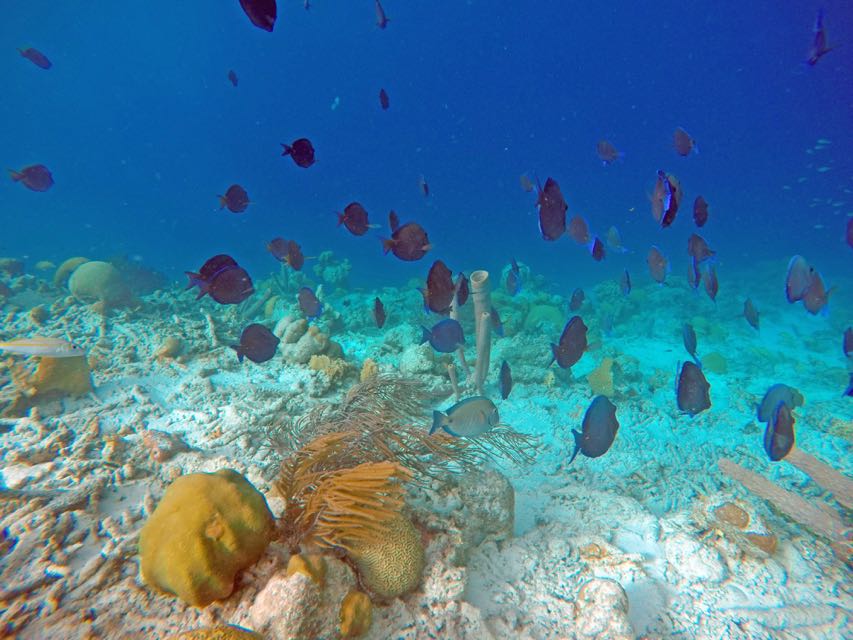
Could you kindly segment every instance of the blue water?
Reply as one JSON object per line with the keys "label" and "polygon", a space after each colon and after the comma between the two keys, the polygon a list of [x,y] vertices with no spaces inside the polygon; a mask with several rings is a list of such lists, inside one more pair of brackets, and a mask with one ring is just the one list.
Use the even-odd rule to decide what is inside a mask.
{"label": "blue water", "polygon": [[[44,162],[57,182],[49,193],[33,193],[5,179],[0,185],[0,254],[58,261],[76,253],[99,259],[126,253],[177,280],[215,253],[231,253],[257,277],[278,268],[263,247],[276,234],[299,240],[308,256],[329,249],[353,262],[352,282],[367,287],[424,276],[428,260],[410,265],[382,255],[378,235],[387,232],[387,211],[424,224],[435,247],[430,258],[443,258],[453,269],[498,268],[514,255],[564,288],[617,275],[626,265],[645,279],[645,253],[653,242],[669,253],[679,277],[685,271],[692,199],[700,192],[711,204],[711,218],[703,233],[730,273],[764,258],[783,260],[798,252],[817,263],[828,282],[852,264],[842,238],[843,226],[853,211],[853,116],[853,15],[844,2],[824,2],[830,43],[842,44],[812,68],[804,66],[818,3],[722,2],[689,8],[678,2],[614,3],[443,1],[385,3],[390,23],[385,31],[376,28],[372,2],[316,2],[305,12],[301,1],[281,2],[273,34],[252,27],[236,2],[87,3],[36,0],[5,4],[0,22],[0,74],[5,79],[0,115],[3,164],[11,168]],[[599,235],[615,224],[634,253],[595,263],[569,239],[545,244],[538,235],[534,197],[518,187],[520,173],[558,179],[572,214],[583,213]],[[647,197],[659,167],[679,177],[687,195],[675,226],[662,232],[650,216]],[[352,200],[361,201],[382,229],[357,239],[336,225],[334,213]],[[304,136],[315,142],[318,163],[305,171],[280,154],[279,144]],[[254,204],[242,215],[219,210],[216,196],[234,182],[245,186]],[[682,159],[672,150],[671,135],[681,125],[696,139],[701,153]],[[603,168],[595,154],[595,142],[606,137],[625,153],[625,161]],[[16,54],[15,47],[36,46],[55,63],[45,72]],[[390,96],[391,110],[381,111],[377,95],[383,86]],[[417,187],[422,173],[432,189],[426,200]],[[833,143],[807,155],[820,137]],[[239,88],[227,82],[228,69],[237,71]]]}

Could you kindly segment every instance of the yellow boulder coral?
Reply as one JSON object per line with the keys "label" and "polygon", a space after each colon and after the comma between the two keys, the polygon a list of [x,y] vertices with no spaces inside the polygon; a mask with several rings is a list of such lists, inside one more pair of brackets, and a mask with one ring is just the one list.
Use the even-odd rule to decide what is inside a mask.
{"label": "yellow boulder coral", "polygon": [[372,604],[368,596],[363,592],[356,590],[351,590],[347,594],[342,602],[340,612],[340,628],[341,636],[345,638],[357,638],[362,636],[367,633],[372,622]]}
{"label": "yellow boulder coral", "polygon": [[362,582],[370,591],[383,598],[393,598],[414,590],[420,582],[425,563],[425,553],[420,534],[409,519],[401,514],[387,524],[387,529],[379,539],[353,545],[350,554],[355,563]]}
{"label": "yellow boulder coral", "polygon": [[132,299],[130,290],[123,280],[118,270],[110,263],[99,261],[91,261],[80,265],[73,272],[68,280],[68,287],[72,295],[81,302],[100,302],[107,306],[128,304]]}
{"label": "yellow boulder coral", "polygon": [[321,354],[319,355],[312,355],[308,364],[311,370],[324,372],[330,381],[334,382],[340,380],[346,375],[350,368],[348,363],[342,359],[338,358],[331,358],[327,355]]}
{"label": "yellow boulder coral", "polygon": [[325,560],[321,554],[294,554],[289,558],[286,574],[289,577],[297,573],[299,573],[314,581],[319,586],[323,586],[325,582],[326,568]]}
{"label": "yellow boulder coral", "polygon": [[179,477],[169,487],[155,510],[142,528],[139,545],[141,574],[145,583],[164,592],[170,593],[195,606],[206,606],[215,600],[228,597],[232,593],[237,573],[255,563],[264,553],[273,535],[274,520],[264,497],[241,474],[226,468],[215,473],[197,473]]}

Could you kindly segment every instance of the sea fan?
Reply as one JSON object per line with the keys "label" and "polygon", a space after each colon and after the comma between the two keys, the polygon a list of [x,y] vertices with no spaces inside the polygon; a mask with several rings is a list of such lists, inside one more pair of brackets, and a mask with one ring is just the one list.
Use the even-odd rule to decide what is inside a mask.
{"label": "sea fan", "polygon": [[286,502],[285,512],[280,524],[285,542],[295,551],[304,544],[349,550],[353,545],[380,540],[388,523],[399,515],[404,503],[402,483],[410,479],[412,473],[395,462],[365,462],[351,467],[341,466],[349,457],[348,433],[330,433],[312,440],[284,462],[275,486]]}

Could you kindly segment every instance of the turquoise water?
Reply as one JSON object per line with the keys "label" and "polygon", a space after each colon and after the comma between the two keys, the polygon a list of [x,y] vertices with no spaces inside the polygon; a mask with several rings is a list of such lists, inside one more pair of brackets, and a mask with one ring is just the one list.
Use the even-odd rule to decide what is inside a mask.
{"label": "turquoise water", "polygon": [[[239,625],[268,637],[339,637],[341,602],[350,589],[367,593],[374,611],[367,637],[552,638],[838,638],[853,634],[849,583],[853,400],[847,395],[853,363],[841,344],[853,320],[853,168],[848,144],[853,137],[853,19],[844,2],[683,7],[682,3],[588,5],[562,2],[384,2],[388,25],[378,27],[375,2],[279,1],[272,32],[253,26],[237,0],[209,3],[7,3],[2,12],[0,130],[5,166],[15,172],[0,187],[0,347],[0,629],[11,637],[161,637],[218,623]],[[426,566],[406,592],[383,598],[344,539],[324,547],[308,527],[296,536],[277,485],[281,466],[329,426],[309,416],[318,405],[341,408],[353,387],[385,429],[429,428],[434,410],[447,410],[460,398],[483,394],[496,404],[503,428],[477,423],[461,448],[486,452],[473,464],[442,465],[440,453],[418,450],[401,508],[420,536]],[[224,578],[225,591],[201,606],[150,576],[139,535],[177,476],[234,468],[265,496],[276,524],[268,547]],[[420,338],[448,313],[425,313],[421,290],[439,259],[452,273],[447,307],[459,273],[488,272],[488,296],[453,303],[466,343],[437,351]],[[778,382],[799,390],[805,402],[790,408],[796,442],[792,456],[771,463],[754,406]],[[571,459],[588,406],[600,394],[615,404],[618,429],[604,455]],[[691,416],[678,408],[677,370],[689,356],[681,340],[685,322],[694,328],[710,405]],[[555,179],[571,219],[584,217],[589,238],[543,238],[543,186]],[[416,261],[396,257],[389,211],[429,236]],[[570,368],[549,363],[565,325],[576,314],[589,329]],[[377,370],[386,386],[400,377],[416,383],[390,414],[363,385]],[[695,232],[715,254],[698,265],[701,278],[720,282],[715,296],[688,283],[688,238]],[[285,574],[289,556],[323,553],[329,578],[325,586]],[[786,275],[796,254],[810,267],[803,292],[817,308],[786,300]],[[336,216],[352,201],[363,204],[370,225],[356,236]],[[656,189],[680,202],[673,223],[663,229],[654,211]],[[303,169],[280,146],[309,138],[317,160]],[[812,65],[807,63],[819,14],[831,48]],[[246,189],[249,205],[234,213],[218,199],[233,184]],[[274,237],[298,243],[305,266],[267,249]],[[337,470],[380,460],[383,449],[362,449]],[[662,284],[647,264],[653,245],[667,260]],[[709,203],[708,222],[700,227],[692,214],[699,194]],[[53,180],[44,190],[26,167],[45,166]],[[489,332],[477,328],[480,310],[501,317]],[[512,391],[501,398],[501,363],[512,369]],[[742,315],[747,298],[759,309],[757,330]],[[604,163],[595,149],[604,139],[620,156]],[[679,128],[693,141],[684,156],[673,145]],[[597,262],[587,244],[601,238],[606,256]],[[200,288],[188,292],[186,272],[201,273]],[[568,309],[576,288],[586,292],[582,306]],[[171,526],[163,549],[183,538]],[[307,309],[304,287],[323,304]],[[388,317],[377,327],[375,299]],[[312,622],[298,629],[288,612]],[[626,270],[633,288],[619,289]]]}

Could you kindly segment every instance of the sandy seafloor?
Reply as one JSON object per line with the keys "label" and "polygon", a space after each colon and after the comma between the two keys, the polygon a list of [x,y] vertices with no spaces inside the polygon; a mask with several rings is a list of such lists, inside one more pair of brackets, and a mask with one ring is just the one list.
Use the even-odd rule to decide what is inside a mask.
{"label": "sandy seafloor", "polygon": [[[782,259],[735,274],[721,268],[718,304],[688,289],[684,275],[671,273],[668,286],[655,286],[644,272],[634,274],[635,290],[625,299],[612,281],[589,290],[581,314],[590,328],[590,349],[571,372],[546,367],[550,347],[568,317],[567,296],[554,296],[525,268],[524,291],[510,299],[493,272],[493,301],[505,323],[505,337],[493,337],[489,394],[498,400],[497,371],[504,358],[511,364],[516,387],[499,406],[503,422],[542,439],[541,450],[529,467],[497,459],[494,470],[413,486],[409,503],[414,520],[428,542],[426,574],[418,591],[376,608],[369,638],[853,638],[851,573],[826,539],[807,530],[721,473],[716,462],[724,455],[851,521],[848,513],[806,476],[787,463],[769,463],[761,446],[763,425],[756,425],[753,407],[772,383],[784,382],[802,390],[807,402],[796,410],[798,447],[852,475],[853,399],[841,397],[849,376],[840,340],[853,308],[853,281],[837,281],[829,315],[813,317],[785,302],[782,285],[786,263]],[[218,622],[238,624],[272,638],[303,637],[309,627],[317,637],[336,637],[337,606],[353,579],[349,569],[337,561],[323,593],[301,575],[282,577],[288,554],[273,542],[261,562],[240,576],[231,598],[199,610],[148,589],[138,577],[137,532],[171,480],[183,473],[236,468],[265,493],[274,512],[281,506],[270,491],[282,453],[271,450],[264,437],[272,423],[336,398],[356,381],[366,357],[377,361],[380,371],[418,378],[451,401],[445,361],[417,343],[425,318],[414,286],[345,293],[346,268],[327,255],[330,269],[322,296],[327,308],[318,326],[342,346],[348,369],[338,378],[289,361],[284,350],[267,364],[239,363],[228,345],[251,319],[272,327],[287,315],[298,316],[294,294],[301,281],[321,282],[313,273],[255,285],[281,297],[248,318],[245,307],[222,307],[173,285],[141,297],[139,306],[106,310],[80,302],[51,284],[52,273],[32,271],[6,279],[12,291],[3,304],[2,339],[38,334],[68,336],[89,350],[95,394],[39,402],[23,416],[0,421],[0,629],[17,638],[158,638]],[[614,401],[621,427],[612,449],[604,457],[567,462],[584,412],[593,395],[587,376],[606,356],[614,359]],[[711,389],[712,409],[692,418],[677,414],[673,389],[676,362],[686,359],[681,337],[682,322],[693,322]],[[730,501],[751,516],[743,531],[716,519],[714,509]],[[35,363],[18,357],[5,361],[0,392],[4,406],[19,393],[10,377],[11,367]],[[740,315],[747,295],[761,310],[761,331],[754,331]],[[537,304],[556,307],[560,324],[526,321]],[[376,329],[370,312],[377,293],[389,312],[385,329]],[[163,461],[154,460],[151,429],[180,438],[161,443]],[[777,547],[769,554],[751,542],[748,534],[775,536]],[[174,352],[160,350],[168,338],[178,338]],[[468,331],[472,310],[462,309]],[[41,303],[46,318],[30,312]],[[467,353],[475,359],[470,332]]]}

